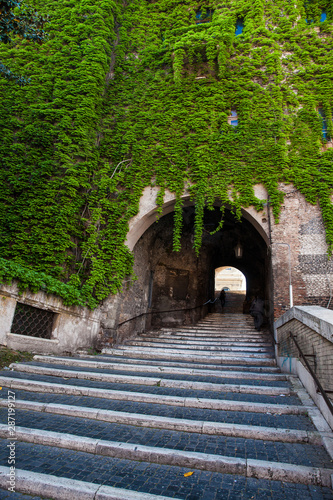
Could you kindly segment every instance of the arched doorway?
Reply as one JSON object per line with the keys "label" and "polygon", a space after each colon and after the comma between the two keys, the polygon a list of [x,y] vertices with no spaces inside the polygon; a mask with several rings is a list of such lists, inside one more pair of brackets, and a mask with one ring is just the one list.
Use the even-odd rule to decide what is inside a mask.
{"label": "arched doorway", "polygon": [[[205,211],[202,248],[198,257],[193,250],[194,222],[195,211],[192,203],[188,202],[183,209],[183,231],[181,241],[182,248],[178,253],[172,250],[173,232],[173,212],[168,213],[155,222],[155,218],[151,217],[151,221],[137,241],[134,246],[135,272],[138,279],[130,289],[122,294],[120,302],[120,321],[144,313],[151,313],[140,318],[140,325],[133,323],[127,327],[136,331],[148,326],[173,326],[180,324],[195,322],[209,312],[207,302],[215,298],[215,269],[226,266],[237,268],[246,278],[246,296],[248,301],[256,294],[262,295],[269,304],[271,300],[271,269],[270,256],[267,250],[268,244],[263,231],[259,231],[257,227],[244,216],[239,222],[231,210],[225,209],[223,227],[215,232],[221,217],[220,207]],[[238,245],[242,249],[241,254],[235,251]]]}
{"label": "arched doorway", "polygon": [[244,274],[235,267],[223,266],[215,269],[215,292],[221,291],[223,289],[226,291],[246,292],[246,278]]}
{"label": "arched doorway", "polygon": [[[240,270],[235,267],[229,266],[223,266],[215,269],[215,312],[234,313],[242,313],[247,310],[246,283],[246,277]],[[234,250],[239,257],[243,250],[239,243]],[[222,301],[220,295],[223,289],[223,294]]]}

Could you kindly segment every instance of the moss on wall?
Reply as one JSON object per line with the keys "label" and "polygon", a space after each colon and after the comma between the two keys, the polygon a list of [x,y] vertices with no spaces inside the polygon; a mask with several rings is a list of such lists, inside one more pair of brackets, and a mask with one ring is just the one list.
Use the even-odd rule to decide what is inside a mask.
{"label": "moss on wall", "polygon": [[[108,0],[69,0],[61,2],[34,0],[36,8],[50,16],[48,41],[39,47],[22,40],[2,48],[2,61],[10,65],[12,70],[32,79],[25,88],[0,79],[1,172],[0,215],[1,239],[0,279],[18,278],[21,288],[44,289],[61,296],[68,303],[94,306],[109,294],[117,291],[132,268],[132,256],[124,244],[130,218],[137,213],[139,200],[145,186],[155,184],[161,189],[156,201],[161,207],[165,188],[176,194],[174,248],[179,250],[182,220],[181,194],[188,185],[196,207],[194,248],[200,252],[203,208],[212,206],[217,198],[221,203],[221,218],[231,190],[233,211],[240,216],[240,208],[252,205],[260,209],[263,202],[254,196],[253,185],[260,182],[266,186],[277,222],[283,197],[277,186],[281,181],[294,183],[310,203],[320,202],[330,254],[333,246],[332,167],[333,149],[327,148],[318,107],[323,108],[329,133],[333,137],[332,111],[333,65],[333,7],[330,1],[246,0],[212,1],[206,4],[185,0],[136,0],[126,3]],[[237,127],[227,124],[231,109],[238,113]],[[244,26],[242,34],[235,36],[236,19],[242,19]],[[321,22],[323,8],[328,18]]]}

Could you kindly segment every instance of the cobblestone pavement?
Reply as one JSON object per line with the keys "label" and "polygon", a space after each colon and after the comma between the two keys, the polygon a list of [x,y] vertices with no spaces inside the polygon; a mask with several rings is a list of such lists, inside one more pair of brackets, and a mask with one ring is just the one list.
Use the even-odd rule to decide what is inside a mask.
{"label": "cobblestone pavement", "polygon": [[[182,380],[196,382],[201,382],[217,384],[234,384],[238,385],[242,384],[260,386],[289,387],[290,385],[287,381],[283,381],[277,380],[278,381],[256,379],[255,377],[251,380],[247,379],[231,378],[202,375],[188,375],[172,373],[172,374],[159,371],[154,372],[145,372],[142,376],[149,378],[159,378],[175,380]],[[37,363],[31,362],[31,366],[43,366],[47,368],[52,368],[64,370],[64,372],[71,370],[85,372],[90,371],[94,373],[107,374],[113,374],[124,375],[132,377],[140,376],[140,373],[136,373],[132,371],[118,370],[111,370],[100,368],[95,368],[91,369],[77,366],[71,367],[65,365],[57,364]]]}
{"label": "cobblestone pavement", "polygon": [[[192,452],[217,456],[216,460],[222,457],[244,460],[260,460],[260,467],[268,469],[276,463],[333,470],[332,459],[323,446],[312,444],[293,444],[260,439],[232,437],[136,426],[123,423],[111,423],[85,418],[21,409],[18,404],[15,410],[15,427],[55,433],[54,436],[68,435],[67,447],[49,446],[37,432],[34,443],[24,442],[24,436],[15,442],[16,469],[90,483],[185,500],[295,500],[333,500],[333,491],[328,487],[309,484],[300,476],[296,482],[265,480],[260,469],[253,478],[227,473],[209,471],[208,462],[203,461],[201,468],[185,468],[179,452]],[[41,392],[11,389],[16,401],[51,403],[71,406],[80,412],[80,408],[103,409],[132,414],[198,422],[221,422],[238,425],[281,429],[315,431],[316,427],[307,415],[275,414],[271,407],[268,412],[264,405],[303,405],[297,393],[281,395],[265,395],[258,391],[270,388],[294,390],[289,380],[261,380],[259,375],[276,373],[276,366],[266,366],[257,360],[254,365],[246,364],[246,351],[232,354],[235,360],[229,361],[222,351],[200,351],[206,358],[189,360],[189,354],[177,344],[174,348],[187,357],[168,360],[168,348],[163,348],[164,356],[154,358],[151,353],[132,354],[138,346],[129,347],[125,354],[113,349],[111,354],[93,357],[94,361],[114,364],[109,368],[87,368],[83,366],[66,366],[60,358],[54,363],[34,360],[27,365],[59,369],[62,376],[29,373],[15,369],[0,371],[0,377],[40,382],[128,392],[129,401],[86,396]],[[160,452],[172,449],[178,465],[151,463],[133,457],[129,451],[124,459],[103,455],[96,449],[95,454],[71,449],[76,441],[80,443],[79,437],[144,446]],[[202,409],[146,402],[145,395],[160,395],[260,403],[262,407],[259,412]],[[257,394],[231,392],[226,386],[220,391],[182,388],[182,382],[246,385],[250,392],[254,385],[259,387]],[[232,322],[235,335],[232,344],[242,343],[242,335],[251,335],[252,327],[243,315],[224,318],[225,323]],[[203,369],[217,372],[245,372],[253,375],[250,379],[233,377],[232,373],[221,376],[186,374],[188,368]],[[141,385],[138,381],[142,377],[175,380],[180,387],[166,387]],[[0,499],[27,500],[40,500],[39,495],[8,492],[1,484]],[[0,466],[8,466],[8,440],[0,438]],[[127,375],[129,383],[104,382],[101,377],[106,374]],[[71,370],[94,373],[100,380],[77,379],[69,374]],[[221,315],[212,315],[207,319],[205,339],[209,338],[209,329],[214,330],[214,322],[220,326]],[[117,363],[135,368],[135,364],[157,367],[155,372],[139,371],[117,367]],[[157,368],[162,366],[181,367],[186,373],[163,373]],[[0,424],[6,426],[8,422],[8,409],[4,405],[0,410]],[[211,366],[208,356],[225,358],[225,364]],[[199,329],[189,327],[181,332],[182,338],[193,338],[191,332]],[[1,397],[7,399],[8,385],[2,380]],[[143,402],[131,401],[132,392],[141,393]],[[267,342],[268,336],[263,334],[262,341]],[[164,343],[172,343],[171,335]],[[57,500],[57,490],[51,499]],[[189,477],[183,475],[188,472],[194,472]],[[233,326],[237,319],[240,327]],[[150,333],[150,338],[154,338],[155,333]],[[213,342],[219,339],[212,336]]]}
{"label": "cobblestone pavement", "polygon": [[[291,463],[308,466],[323,467],[331,467],[331,460],[324,448],[307,444],[287,443],[267,441],[256,439],[249,439],[191,433],[158,429],[140,428],[134,426],[112,423],[93,421],[83,418],[76,418],[39,412],[16,410],[16,422],[18,426],[64,433],[112,441],[117,441],[140,444],[155,447],[182,450],[233,457],[248,458],[278,462]],[[0,409],[0,423],[6,423],[7,415],[6,409]]]}
{"label": "cobblestone pavement", "polygon": [[0,499],[3,500],[45,500],[38,496],[34,496],[23,494],[22,493],[9,491],[5,489],[0,488]]}
{"label": "cobblestone pavement", "polygon": [[14,378],[35,380],[44,382],[57,383],[87,387],[94,387],[104,389],[108,389],[124,391],[186,397],[192,397],[238,401],[253,402],[267,404],[276,404],[299,405],[301,400],[295,395],[267,395],[257,394],[235,393],[223,391],[219,392],[215,391],[165,387],[151,386],[144,386],[140,384],[114,383],[70,378],[58,377],[47,375],[43,375],[11,371],[0,371],[0,375],[9,376]]}
{"label": "cobblestone pavement", "polygon": [[[107,400],[107,399],[91,397],[40,393],[15,390],[16,399],[21,400],[35,401],[45,403],[55,403],[67,405],[79,406],[117,411],[182,419],[216,422],[221,422],[270,427],[279,427],[292,429],[311,430],[315,430],[314,426],[308,417],[304,415],[282,415],[262,413],[256,413],[237,411],[238,412],[231,411],[189,408],[160,404],[156,404],[127,401]],[[3,387],[3,391],[9,390]]]}
{"label": "cobblestone pavement", "polygon": [[[254,479],[247,479],[242,476],[238,476],[195,470],[193,475],[189,477],[184,477],[185,473],[190,472],[188,468],[150,464],[146,462],[136,462],[105,457],[67,450],[24,443],[17,443],[17,467],[25,470],[101,484],[153,494],[189,500],[215,500],[232,499],[236,500],[256,498],[261,500],[266,498],[279,499],[318,499],[332,500],[331,491],[327,488],[323,488],[272,481],[266,481]],[[1,463],[6,459],[6,448],[4,442],[0,454]]]}

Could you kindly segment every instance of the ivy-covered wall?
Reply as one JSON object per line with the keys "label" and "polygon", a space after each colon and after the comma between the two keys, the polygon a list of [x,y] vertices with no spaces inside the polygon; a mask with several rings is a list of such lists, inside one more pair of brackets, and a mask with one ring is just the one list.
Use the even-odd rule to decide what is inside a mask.
{"label": "ivy-covered wall", "polygon": [[[283,196],[278,189],[278,182],[293,183],[311,204],[319,201],[326,230],[329,253],[333,248],[332,169],[333,150],[327,140],[333,133],[332,113],[333,81],[333,4],[328,0],[234,0],[197,3],[192,0],[135,0],[128,2],[105,0],[34,0],[33,4],[43,14],[49,14],[48,39],[41,47],[21,40],[1,47],[1,60],[17,73],[31,79],[25,87],[0,79],[1,172],[0,213],[0,280],[18,279],[21,289],[44,290],[62,297],[65,303],[95,306],[105,297],[121,288],[125,277],[131,274],[133,257],[124,244],[130,218],[136,214],[143,189],[151,184],[160,186],[157,202],[161,207],[165,188],[178,195],[175,210],[174,249],[179,250],[182,222],[182,194],[189,186],[196,208],[194,247],[200,252],[203,207],[212,208],[216,198],[222,202],[221,225],[223,220],[223,204],[229,202],[230,190],[234,212],[240,216],[240,208],[252,205],[260,209],[263,203],[254,196],[253,185],[263,183],[269,194],[277,223]],[[238,116],[238,124],[229,124],[231,111]],[[243,26],[242,34],[235,35],[236,25]],[[323,134],[323,121],[328,131]]]}

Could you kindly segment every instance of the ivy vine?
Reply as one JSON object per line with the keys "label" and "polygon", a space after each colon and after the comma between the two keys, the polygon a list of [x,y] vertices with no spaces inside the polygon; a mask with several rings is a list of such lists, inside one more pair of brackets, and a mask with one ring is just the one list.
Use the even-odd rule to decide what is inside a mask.
{"label": "ivy vine", "polygon": [[[318,112],[320,106],[325,113],[329,136],[333,137],[332,115],[333,77],[333,4],[328,0],[314,0],[310,2],[281,0],[214,0],[205,5],[189,0],[134,0],[129,3],[112,0],[69,0],[62,2],[34,0],[31,4],[50,21],[44,26],[50,37],[39,47],[28,40],[13,39],[12,43],[1,46],[2,59],[14,72],[30,79],[29,85],[22,87],[0,78],[1,171],[0,216],[0,281],[16,279],[22,289],[42,290],[62,296],[66,304],[86,305],[92,308],[111,293],[116,293],[132,270],[133,257],[125,245],[129,219],[136,214],[143,189],[150,185],[159,186],[157,205],[162,208],[165,188],[176,194],[174,249],[179,250],[182,221],[182,195],[188,186],[196,208],[194,248],[200,252],[203,210],[220,200],[222,220],[225,203],[230,203],[238,216],[242,207],[254,206],[260,211],[263,202],[255,197],[253,185],[263,183],[269,193],[277,223],[283,196],[278,188],[279,182],[291,182],[313,204],[318,202],[322,212],[329,251],[333,249],[332,174],[333,150],[322,135],[322,119]],[[235,128],[227,123],[231,109],[237,110],[238,124]],[[245,23],[242,33],[236,37],[235,28],[239,18]],[[197,13],[200,9],[202,22],[198,22]]]}

